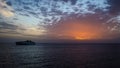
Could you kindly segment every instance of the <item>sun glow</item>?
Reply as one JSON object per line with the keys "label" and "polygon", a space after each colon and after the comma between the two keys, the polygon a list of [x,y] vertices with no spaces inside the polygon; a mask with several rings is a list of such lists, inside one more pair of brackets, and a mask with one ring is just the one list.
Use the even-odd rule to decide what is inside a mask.
{"label": "sun glow", "polygon": [[68,33],[67,34],[71,37],[72,37],[77,40],[86,40],[99,39],[104,38],[102,37],[103,35],[104,30],[103,29],[99,29],[99,30],[96,28],[101,27],[103,28],[103,26],[94,26],[94,28],[92,24],[85,23],[85,24],[76,23],[74,24],[69,25],[72,27],[67,31]]}
{"label": "sun glow", "polygon": [[88,40],[92,39],[101,38],[98,36],[100,35],[95,32],[89,31],[82,32],[78,31],[79,32],[74,31],[76,32],[71,33],[71,37],[72,35],[74,39],[75,38],[77,40]]}
{"label": "sun glow", "polygon": [[85,40],[87,39],[82,37],[76,36],[75,39],[78,40]]}
{"label": "sun glow", "polygon": [[[93,40],[100,39],[104,39],[104,35],[105,37],[106,33],[103,33],[108,31],[104,28],[106,27],[98,23],[97,24],[88,22],[80,23],[82,22],[76,22],[78,21],[74,22],[70,21],[72,22],[68,22],[67,24],[67,22],[63,24],[63,23],[60,24],[55,26],[55,27],[51,29],[52,31],[50,32],[53,32],[57,35],[61,34],[60,38],[72,39],[77,40]],[[92,25],[94,24],[97,26]],[[55,28],[57,29],[54,29]]]}
{"label": "sun glow", "polygon": [[80,33],[78,34],[77,34],[74,36],[76,40],[88,40],[93,38],[92,35],[91,35],[88,33]]}

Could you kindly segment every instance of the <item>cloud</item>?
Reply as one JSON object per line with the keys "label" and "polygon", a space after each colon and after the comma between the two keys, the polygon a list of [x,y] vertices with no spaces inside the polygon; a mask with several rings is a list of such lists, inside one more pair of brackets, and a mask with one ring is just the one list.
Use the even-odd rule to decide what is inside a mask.
{"label": "cloud", "polygon": [[115,15],[117,16],[113,16],[105,23],[110,26],[107,28],[110,29],[113,33],[115,31],[119,33],[120,31],[120,15]]}
{"label": "cloud", "polygon": [[3,29],[7,29],[16,30],[14,29],[18,28],[18,26],[8,23],[4,22],[0,22],[0,28]]}
{"label": "cloud", "polygon": [[120,15],[118,15],[114,17],[107,21],[107,23],[113,22],[114,23],[120,23]]}
{"label": "cloud", "polygon": [[33,37],[37,36],[40,36],[44,34],[45,34],[46,30],[45,30],[41,28],[41,29],[35,27],[31,27],[29,28],[25,28],[25,30],[18,30],[22,35],[27,36],[35,36]]}
{"label": "cloud", "polygon": [[20,34],[22,33],[18,31],[25,31],[26,29],[21,26],[22,25],[16,24],[16,25],[13,23],[8,22],[10,23],[8,23],[4,21],[0,21],[0,33],[3,34],[1,33],[12,34]]}
{"label": "cloud", "polygon": [[12,36],[17,36],[22,35],[18,30],[24,31],[24,29],[19,27],[16,25],[4,22],[0,22],[0,37],[5,36],[9,37]]}
{"label": "cloud", "polygon": [[108,11],[108,7],[110,6],[107,1],[108,0],[99,0],[101,1],[95,0],[73,0],[75,1],[71,0],[48,0],[50,1],[46,0],[36,0],[38,1],[34,0],[6,0],[6,2],[8,5],[12,5],[12,7],[16,12],[18,14],[29,17],[30,16],[32,16],[41,20],[38,21],[42,24],[45,23],[47,23],[44,25],[53,23],[58,22],[62,19],[70,16],[71,15],[76,14],[77,16],[81,16],[87,14],[95,14],[97,10],[99,10],[103,12],[104,12]]}
{"label": "cloud", "polygon": [[15,15],[14,14],[12,11],[14,10],[8,5],[7,5],[5,0],[0,0],[0,14],[6,17],[10,17]]}
{"label": "cloud", "polygon": [[11,23],[7,23],[3,21],[1,22],[0,23],[0,34],[4,34],[2,35],[9,34],[20,34],[18,31],[17,33],[17,29],[20,28],[18,26]]}
{"label": "cloud", "polygon": [[29,36],[33,37],[40,36],[44,34],[45,34],[46,30],[45,29],[41,27],[42,28],[34,27],[25,27],[21,25],[17,24],[16,25],[13,23],[7,23],[3,21],[1,22],[0,23],[0,34],[2,34],[2,36],[5,35],[13,36],[13,35],[17,36],[21,35],[22,36]]}

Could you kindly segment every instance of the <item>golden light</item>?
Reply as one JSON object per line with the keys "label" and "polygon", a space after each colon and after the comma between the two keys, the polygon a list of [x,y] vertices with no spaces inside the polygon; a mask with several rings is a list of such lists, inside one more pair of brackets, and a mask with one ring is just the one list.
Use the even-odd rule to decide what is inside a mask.
{"label": "golden light", "polygon": [[104,30],[103,29],[98,29],[98,27],[100,28],[101,27],[103,28],[103,26],[101,26],[97,26],[97,25],[93,27],[93,24],[90,24],[86,23],[88,24],[84,23],[80,24],[81,23],[72,23],[68,25],[72,27],[68,29],[67,28],[66,32],[63,33],[65,33],[70,37],[71,37],[77,40],[86,40],[97,39],[101,39],[103,35]]}
{"label": "golden light", "polygon": [[40,29],[33,27],[29,28],[28,28],[22,33],[28,35],[32,35],[37,36],[42,35],[46,32],[45,31],[44,29]]}
{"label": "golden light", "polygon": [[50,32],[55,34],[54,35],[54,36],[57,35],[55,36],[60,35],[62,36],[58,37],[59,38],[67,39],[82,40],[91,40],[100,39],[104,39],[105,37],[103,36],[107,35],[108,31],[107,32],[106,26],[105,26],[100,23],[96,23],[92,22],[93,23],[89,22],[85,21],[86,22],[73,21],[75,22],[71,21],[68,21],[70,22],[60,23],[56,25],[54,25],[54,27],[50,29]]}
{"label": "golden light", "polygon": [[87,40],[92,38],[92,34],[91,36],[89,33],[78,33],[80,34],[76,34],[72,35],[74,36],[76,40]]}
{"label": "golden light", "polygon": [[1,9],[3,10],[0,9],[0,14],[1,14],[6,17],[10,17],[14,16],[14,13],[10,12],[12,11],[5,10]]}
{"label": "golden light", "polygon": [[85,40],[86,38],[81,37],[77,36],[74,38],[77,40]]}
{"label": "golden light", "polygon": [[90,31],[83,31],[85,32],[77,31],[72,31],[70,34],[70,36],[77,40],[87,40],[99,38],[101,37],[98,35],[101,35],[97,33],[93,31],[93,33],[90,29]]}

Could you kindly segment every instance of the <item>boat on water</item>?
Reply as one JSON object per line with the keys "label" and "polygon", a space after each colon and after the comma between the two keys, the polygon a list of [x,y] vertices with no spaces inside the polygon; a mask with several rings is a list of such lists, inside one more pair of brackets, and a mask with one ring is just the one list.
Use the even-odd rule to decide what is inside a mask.
{"label": "boat on water", "polygon": [[16,42],[16,45],[35,45],[35,42],[34,42],[30,40],[25,40],[27,41],[22,41]]}

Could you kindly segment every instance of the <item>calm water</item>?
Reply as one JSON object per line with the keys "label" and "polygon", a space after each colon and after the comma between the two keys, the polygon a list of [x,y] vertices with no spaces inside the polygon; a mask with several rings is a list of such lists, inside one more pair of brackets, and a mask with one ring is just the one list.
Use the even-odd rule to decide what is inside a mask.
{"label": "calm water", "polygon": [[26,46],[17,46],[13,44],[0,44],[0,68],[120,68],[120,46],[118,45],[42,45]]}

